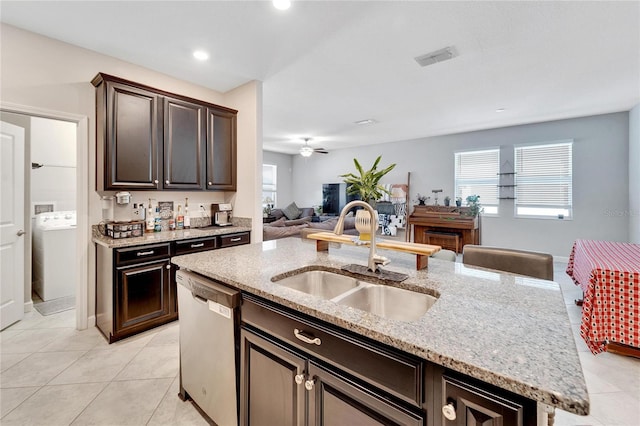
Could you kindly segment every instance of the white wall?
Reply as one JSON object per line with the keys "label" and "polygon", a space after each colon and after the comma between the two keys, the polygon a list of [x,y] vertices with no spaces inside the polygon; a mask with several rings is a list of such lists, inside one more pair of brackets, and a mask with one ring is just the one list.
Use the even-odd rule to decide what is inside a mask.
{"label": "white wall", "polygon": [[[238,215],[261,218],[254,190],[248,189],[256,179],[256,171],[261,163],[261,154],[254,153],[261,145],[261,134],[257,137],[261,130],[256,128],[261,121],[261,96],[254,86],[252,91],[245,88],[225,94],[107,56],[48,38],[1,23],[0,30],[0,91],[1,102],[30,106],[40,109],[89,117],[88,141],[89,184],[87,188],[78,188],[89,193],[89,205],[88,224],[97,224],[101,219],[101,208],[99,195],[95,190],[95,90],[90,81],[99,71],[160,89],[216,104],[234,107],[251,105],[251,109],[239,111],[238,138],[239,142],[238,169],[239,191],[233,196]],[[94,314],[95,286],[94,245],[90,244],[86,247],[79,247],[80,256],[88,258],[89,268],[87,279],[89,291],[87,308],[90,316]],[[160,195],[176,199],[184,198],[185,194],[195,201],[200,197],[206,198],[209,202],[232,197],[221,193],[173,193]],[[158,193],[134,193],[134,200],[139,201],[149,197],[158,199]],[[239,124],[249,123],[246,128]],[[89,234],[91,229],[84,229]]]}
{"label": "white wall", "polygon": [[[296,201],[292,196],[293,188],[292,176],[293,170],[293,155],[273,152],[269,151],[263,151],[263,164],[277,165],[277,178],[276,182],[277,188],[276,194],[277,200],[275,207],[282,208],[286,207],[292,202]],[[300,207],[304,207],[308,205],[304,204],[304,205],[296,203]]]}
{"label": "white wall", "polygon": [[503,128],[375,145],[363,148],[338,150],[323,156],[312,156],[306,159],[294,155],[293,194],[296,202],[305,205],[318,204],[322,199],[321,183],[341,182],[339,175],[354,170],[352,159],[357,157],[365,168],[369,168],[377,156],[383,154],[381,166],[397,163],[396,168],[383,179],[383,183],[402,183],[407,181],[407,172],[411,172],[410,193],[413,201],[417,192],[431,194],[432,189],[444,189],[442,196],[454,193],[454,151],[502,146],[504,151],[509,145],[570,139],[574,140],[573,154],[574,158],[573,192],[574,220],[542,219],[514,219],[513,214],[513,201],[503,200],[499,217],[482,217],[482,244],[549,252],[555,256],[568,257],[574,240],[580,238],[619,241],[627,241],[629,226],[627,217],[617,212],[627,210],[629,205],[628,165],[629,137],[629,113],[619,113]]}
{"label": "white wall", "polygon": [[[31,117],[31,162],[43,164],[41,168],[31,169],[31,205],[53,203],[56,211],[76,210],[76,123],[37,117]],[[30,212],[33,217],[34,211],[32,207]]]}
{"label": "white wall", "polygon": [[629,212],[629,241],[633,243],[640,244],[640,103],[629,112]]}

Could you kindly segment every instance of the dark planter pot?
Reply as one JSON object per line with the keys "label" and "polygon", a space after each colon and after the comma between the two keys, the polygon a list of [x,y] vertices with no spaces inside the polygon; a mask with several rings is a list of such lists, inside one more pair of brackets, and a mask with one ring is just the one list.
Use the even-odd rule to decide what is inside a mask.
{"label": "dark planter pot", "polygon": [[462,202],[458,200],[456,200],[456,203],[455,201],[457,207],[461,207]]}
{"label": "dark planter pot", "polygon": [[419,205],[425,205],[425,202],[424,201],[420,201],[419,199]]}
{"label": "dark planter pot", "polygon": [[444,200],[444,206],[448,206],[446,207],[450,206],[450,200]]}

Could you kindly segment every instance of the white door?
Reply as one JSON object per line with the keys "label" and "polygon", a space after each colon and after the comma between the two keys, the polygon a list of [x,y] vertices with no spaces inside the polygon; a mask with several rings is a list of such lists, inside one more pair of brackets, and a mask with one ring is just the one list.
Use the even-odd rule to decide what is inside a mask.
{"label": "white door", "polygon": [[0,147],[0,330],[22,319],[24,312],[24,170],[24,128],[0,121],[0,132],[1,136]]}

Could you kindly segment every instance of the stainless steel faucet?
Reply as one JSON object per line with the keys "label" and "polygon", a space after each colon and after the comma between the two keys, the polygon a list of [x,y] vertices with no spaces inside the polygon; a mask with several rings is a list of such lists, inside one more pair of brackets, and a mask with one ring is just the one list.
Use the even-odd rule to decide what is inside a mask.
{"label": "stainless steel faucet", "polygon": [[348,203],[342,210],[337,223],[334,229],[334,233],[337,235],[342,235],[344,231],[344,220],[347,213],[352,207],[360,206],[368,210],[371,216],[371,223],[370,230],[371,238],[368,262],[368,269],[374,273],[379,271],[379,265],[386,265],[391,261],[383,256],[376,255],[376,244],[375,239],[376,223],[377,219],[375,210],[366,202],[360,200],[356,200]]}

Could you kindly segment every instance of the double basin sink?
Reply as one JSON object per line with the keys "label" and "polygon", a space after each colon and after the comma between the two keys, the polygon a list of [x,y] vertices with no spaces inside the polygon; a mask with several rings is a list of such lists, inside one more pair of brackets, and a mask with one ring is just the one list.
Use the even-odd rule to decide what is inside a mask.
{"label": "double basin sink", "polygon": [[438,299],[434,296],[382,284],[377,284],[358,278],[324,270],[307,270],[281,279],[278,275],[271,280],[282,286],[357,309],[375,314],[385,318],[403,321],[412,321],[416,320],[426,313]]}

